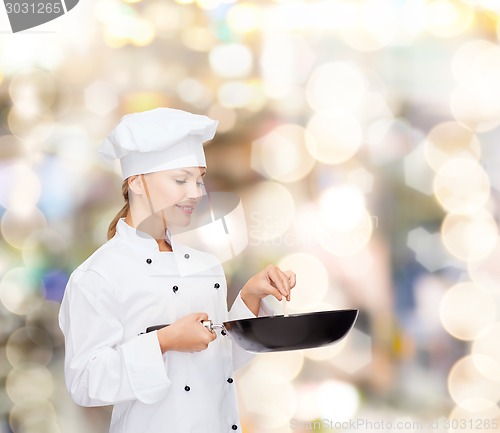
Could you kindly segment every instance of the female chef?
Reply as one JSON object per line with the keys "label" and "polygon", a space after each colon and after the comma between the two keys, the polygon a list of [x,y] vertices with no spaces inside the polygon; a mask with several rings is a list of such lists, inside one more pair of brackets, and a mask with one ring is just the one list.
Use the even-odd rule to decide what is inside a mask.
{"label": "female chef", "polygon": [[[65,372],[67,387],[75,402],[84,406],[114,405],[110,429],[111,433],[220,433],[240,430],[233,372],[252,356],[231,343],[229,336],[209,331],[200,322],[209,318],[215,323],[273,313],[262,298],[270,294],[279,299],[288,298],[295,283],[295,273],[270,265],[249,280],[240,291],[229,313],[227,309],[225,276],[221,264],[214,256],[175,242],[170,228],[187,226],[202,195],[206,166],[203,143],[213,138],[218,123],[206,117],[168,108],[158,108],[153,110],[124,116],[102,145],[100,152],[108,158],[119,158],[122,171],[125,205],[111,224],[107,242],[98,249],[71,274],[60,309],[59,322],[65,338]],[[147,327],[165,323],[172,324],[155,332],[143,333]]]}

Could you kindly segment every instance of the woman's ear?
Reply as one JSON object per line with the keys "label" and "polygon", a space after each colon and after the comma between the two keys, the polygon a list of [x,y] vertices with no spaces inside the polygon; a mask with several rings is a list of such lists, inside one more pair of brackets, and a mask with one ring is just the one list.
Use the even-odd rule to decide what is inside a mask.
{"label": "woman's ear", "polygon": [[142,181],[142,176],[140,175],[133,175],[128,178],[128,186],[131,191],[135,194],[138,195],[142,195],[145,193],[144,189],[144,185]]}

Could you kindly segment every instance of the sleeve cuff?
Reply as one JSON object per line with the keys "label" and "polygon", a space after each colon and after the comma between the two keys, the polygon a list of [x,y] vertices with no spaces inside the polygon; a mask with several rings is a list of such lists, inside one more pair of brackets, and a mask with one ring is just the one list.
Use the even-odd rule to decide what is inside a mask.
{"label": "sleeve cuff", "polygon": [[[244,302],[241,297],[241,290],[237,296],[229,312],[229,320],[236,320],[240,319],[253,318],[257,317],[247,306]],[[275,311],[273,310],[265,299],[261,299],[258,315],[258,317],[265,316],[275,316]]]}
{"label": "sleeve cuff", "polygon": [[258,314],[259,318],[261,316],[272,316],[276,315],[276,312],[274,311],[266,300],[267,299],[261,299],[260,306]]}
{"label": "sleeve cuff", "polygon": [[160,400],[168,390],[171,382],[167,375],[167,367],[165,364],[158,340],[157,332],[155,331],[134,338],[121,346],[125,367],[127,372],[131,387],[137,399],[146,404],[151,404]]}

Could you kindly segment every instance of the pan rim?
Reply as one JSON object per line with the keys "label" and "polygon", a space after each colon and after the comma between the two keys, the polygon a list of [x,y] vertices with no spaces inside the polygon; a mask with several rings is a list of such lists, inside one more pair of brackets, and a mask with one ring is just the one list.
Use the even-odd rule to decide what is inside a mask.
{"label": "pan rim", "polygon": [[355,313],[356,318],[359,313],[359,309],[353,308],[346,308],[348,309],[328,310],[313,312],[299,313],[289,314],[285,317],[283,314],[268,316],[259,316],[251,318],[247,318],[237,319],[232,320],[223,322],[224,325],[237,322],[257,321],[260,319],[285,319],[302,318],[320,315],[327,313]]}

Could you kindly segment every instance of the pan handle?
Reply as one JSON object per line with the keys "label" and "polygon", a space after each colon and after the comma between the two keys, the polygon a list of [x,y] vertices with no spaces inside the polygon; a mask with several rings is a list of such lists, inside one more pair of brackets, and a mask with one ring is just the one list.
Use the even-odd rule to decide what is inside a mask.
{"label": "pan handle", "polygon": [[[222,334],[225,335],[227,334],[227,330],[223,324],[215,324],[210,320],[203,320],[205,321],[201,321],[201,323],[205,328],[211,332],[215,332],[215,329],[220,329]],[[146,329],[146,333],[148,333],[157,330],[169,325],[163,325],[158,325],[149,327]]]}
{"label": "pan handle", "polygon": [[222,324],[215,324],[210,320],[205,320],[201,322],[203,326],[207,328],[209,331],[214,332],[215,329],[219,329],[224,332],[227,333],[227,331],[224,325]]}

